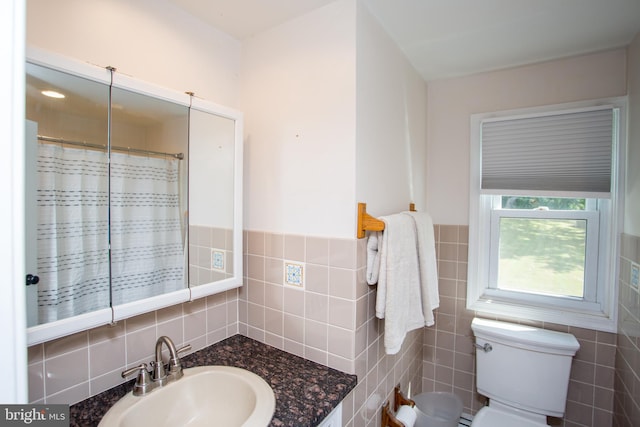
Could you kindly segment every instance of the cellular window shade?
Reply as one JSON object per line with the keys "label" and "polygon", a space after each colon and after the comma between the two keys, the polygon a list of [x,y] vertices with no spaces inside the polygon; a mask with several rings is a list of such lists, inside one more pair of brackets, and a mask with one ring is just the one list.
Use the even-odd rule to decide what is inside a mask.
{"label": "cellular window shade", "polygon": [[481,131],[482,156],[481,165],[481,193],[490,194],[519,195],[528,190],[549,192],[551,194],[574,196],[589,193],[596,193],[598,197],[609,197],[611,188],[612,148],[614,129],[614,108],[602,109],[531,117],[483,121]]}

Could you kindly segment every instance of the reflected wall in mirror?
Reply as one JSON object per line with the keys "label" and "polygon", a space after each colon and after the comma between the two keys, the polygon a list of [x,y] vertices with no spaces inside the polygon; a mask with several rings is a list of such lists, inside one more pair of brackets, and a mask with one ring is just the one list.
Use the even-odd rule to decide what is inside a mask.
{"label": "reflected wall in mirror", "polygon": [[[26,66],[26,241],[27,277],[28,346],[133,316],[242,286],[242,117],[239,112],[127,77],[114,72],[35,50],[30,49]],[[42,93],[45,89],[58,92],[58,98],[46,98]]]}
{"label": "reflected wall in mirror", "polygon": [[233,276],[234,268],[233,262],[234,198],[234,163],[235,151],[234,147],[235,123],[232,119],[192,108],[190,115],[190,191],[196,194],[208,194],[209,197],[195,198],[190,201],[189,211],[190,237],[189,264],[190,271],[189,277],[191,287],[227,279]]}

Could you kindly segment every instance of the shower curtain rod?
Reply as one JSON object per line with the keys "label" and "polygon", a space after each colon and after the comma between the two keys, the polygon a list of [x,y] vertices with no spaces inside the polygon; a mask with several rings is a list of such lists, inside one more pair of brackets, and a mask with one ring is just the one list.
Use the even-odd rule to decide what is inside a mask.
{"label": "shower curtain rod", "polygon": [[[84,142],[82,141],[74,141],[39,135],[36,138],[43,141],[84,147],[100,149],[107,149],[105,145]],[[124,147],[112,146],[111,149],[114,150],[140,154],[167,156],[181,160],[185,158],[183,153],[169,153],[146,150]]]}

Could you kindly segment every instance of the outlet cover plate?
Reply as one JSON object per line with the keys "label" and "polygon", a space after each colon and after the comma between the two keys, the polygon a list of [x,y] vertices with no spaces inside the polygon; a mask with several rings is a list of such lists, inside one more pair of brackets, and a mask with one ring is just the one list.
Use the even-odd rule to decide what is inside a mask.
{"label": "outlet cover plate", "polygon": [[630,285],[633,289],[637,290],[639,289],[640,279],[640,265],[634,262],[631,263],[630,276],[630,282],[629,280]]}
{"label": "outlet cover plate", "polygon": [[285,261],[284,272],[284,283],[287,285],[294,286],[300,288],[304,288],[304,264],[295,262]]}
{"label": "outlet cover plate", "polygon": [[225,270],[225,251],[218,249],[212,249],[211,256],[211,269],[224,272]]}

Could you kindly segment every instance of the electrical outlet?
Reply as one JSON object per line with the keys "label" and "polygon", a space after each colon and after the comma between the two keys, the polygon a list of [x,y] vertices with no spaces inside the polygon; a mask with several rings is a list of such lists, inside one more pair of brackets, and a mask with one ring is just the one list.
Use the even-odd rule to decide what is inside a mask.
{"label": "electrical outlet", "polygon": [[639,288],[640,278],[640,266],[636,263],[632,262],[631,265],[630,274],[630,278],[629,282],[631,287],[636,290],[640,289]]}

